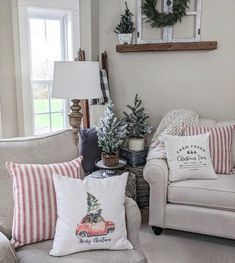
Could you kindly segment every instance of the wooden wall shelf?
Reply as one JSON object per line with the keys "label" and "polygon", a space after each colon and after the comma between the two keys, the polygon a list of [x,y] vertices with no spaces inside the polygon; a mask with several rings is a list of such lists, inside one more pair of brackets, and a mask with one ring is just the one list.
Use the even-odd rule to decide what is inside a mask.
{"label": "wooden wall shelf", "polygon": [[143,52],[172,51],[182,51],[203,50],[213,50],[217,49],[217,41],[204,41],[202,42],[175,42],[169,43],[141,44],[121,45],[117,45],[116,47],[116,51],[121,53],[130,52]]}

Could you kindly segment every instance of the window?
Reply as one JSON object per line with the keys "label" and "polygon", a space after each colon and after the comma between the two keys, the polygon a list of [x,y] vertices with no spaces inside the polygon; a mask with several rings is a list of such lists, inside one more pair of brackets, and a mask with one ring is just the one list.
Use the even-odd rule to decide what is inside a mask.
{"label": "window", "polygon": [[61,0],[46,1],[38,0],[12,0],[12,12],[13,26],[14,46],[16,78],[17,104],[19,136],[28,136],[56,130],[68,127],[67,122],[67,115],[68,109],[65,101],[61,100],[55,100],[51,97],[53,66],[55,60],[72,60],[77,56],[77,52],[80,47],[80,0],[71,0],[67,1]]}
{"label": "window", "polygon": [[38,134],[55,131],[55,130],[62,129],[67,127],[67,115],[68,109],[66,100],[54,99],[51,96],[52,91],[53,69],[54,61],[68,60],[68,54],[71,49],[68,44],[69,42],[68,30],[67,15],[54,12],[45,12],[43,13],[39,10],[29,10],[29,41],[31,65],[31,83],[33,106],[34,134]]}
{"label": "window", "polygon": [[[189,7],[184,18],[183,18],[181,23],[179,22],[172,27],[166,27],[158,29],[159,28],[151,28],[151,25],[148,23],[146,23],[146,17],[142,13],[142,6],[143,0],[138,0],[138,19],[137,17],[138,25],[138,33],[137,41],[139,44],[144,43],[154,43],[177,42],[185,42],[200,41],[200,34],[201,18],[202,0],[192,0],[188,3]],[[158,10],[162,10],[167,13],[167,12],[171,12],[172,8],[173,0],[170,6],[167,5],[167,0],[158,1],[157,6]]]}

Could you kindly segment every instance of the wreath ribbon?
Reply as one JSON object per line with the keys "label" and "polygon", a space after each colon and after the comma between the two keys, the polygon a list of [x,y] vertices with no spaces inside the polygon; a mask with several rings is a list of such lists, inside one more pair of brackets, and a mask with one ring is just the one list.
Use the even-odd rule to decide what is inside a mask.
{"label": "wreath ribbon", "polygon": [[159,12],[156,8],[156,7],[158,0],[144,0],[142,6],[142,12],[148,19],[146,22],[150,23],[152,27],[157,28],[165,27],[168,26],[172,26],[178,22],[179,21],[181,22],[182,18],[186,15],[186,9],[189,8],[188,5],[189,0],[167,0],[166,4],[169,6],[173,3],[172,8],[172,12],[167,13],[165,12]]}

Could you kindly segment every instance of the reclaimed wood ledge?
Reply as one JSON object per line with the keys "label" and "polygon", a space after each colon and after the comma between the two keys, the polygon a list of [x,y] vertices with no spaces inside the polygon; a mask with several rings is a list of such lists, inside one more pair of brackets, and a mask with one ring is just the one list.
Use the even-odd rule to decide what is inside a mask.
{"label": "reclaimed wood ledge", "polygon": [[172,51],[182,51],[203,50],[213,50],[217,49],[218,44],[217,41],[202,41],[200,42],[182,42],[162,43],[157,43],[141,44],[121,45],[117,45],[116,47],[116,51],[121,53],[130,52],[143,52]]}

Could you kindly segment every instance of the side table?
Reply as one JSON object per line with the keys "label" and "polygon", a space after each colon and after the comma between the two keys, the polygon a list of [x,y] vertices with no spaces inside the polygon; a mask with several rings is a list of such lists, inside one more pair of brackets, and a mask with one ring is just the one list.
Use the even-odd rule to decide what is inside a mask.
{"label": "side table", "polygon": [[118,164],[114,166],[110,167],[104,165],[102,160],[98,160],[95,162],[95,166],[100,169],[103,170],[103,176],[107,176],[105,177],[116,175],[118,170],[122,169],[127,165],[127,161],[123,159],[119,159]]}
{"label": "side table", "polygon": [[124,169],[129,172],[135,174],[136,178],[136,200],[139,207],[140,208],[144,208],[149,207],[149,194],[150,190],[149,185],[145,180],[143,177],[143,172],[144,166],[140,166],[136,167],[126,166]]}
{"label": "side table", "polygon": [[[135,200],[136,202],[136,177],[134,173],[130,172],[129,173],[126,188],[126,196]],[[103,169],[100,169],[96,171],[87,176],[87,178],[91,178],[102,179],[109,177]],[[115,175],[109,175],[112,176],[117,176],[122,174],[126,171],[121,170],[117,170]]]}

